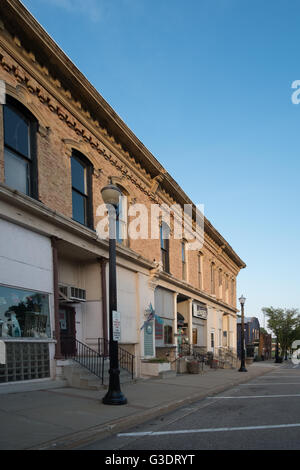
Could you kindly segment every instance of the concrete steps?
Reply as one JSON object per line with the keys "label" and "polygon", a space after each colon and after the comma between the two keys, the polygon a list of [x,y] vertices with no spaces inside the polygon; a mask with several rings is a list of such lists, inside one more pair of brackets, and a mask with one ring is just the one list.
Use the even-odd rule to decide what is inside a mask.
{"label": "concrete steps", "polygon": [[[90,390],[100,390],[108,388],[109,378],[109,361],[105,361],[104,372],[104,383],[103,385],[101,379],[92,373],[87,369],[75,361],[70,364],[63,367],[63,376],[67,382],[68,386],[75,388]],[[121,384],[133,382],[131,375],[129,372],[123,369],[120,369],[120,382]]]}

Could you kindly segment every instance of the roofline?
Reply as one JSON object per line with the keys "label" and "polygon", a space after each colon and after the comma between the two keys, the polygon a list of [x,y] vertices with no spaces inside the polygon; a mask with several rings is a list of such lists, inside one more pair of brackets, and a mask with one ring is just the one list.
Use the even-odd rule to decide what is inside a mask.
{"label": "roofline", "polygon": [[[18,0],[1,0],[0,5],[0,10],[4,19],[6,17],[12,21],[16,33],[23,34],[22,43],[31,50],[35,47],[35,53],[46,60],[48,68],[56,71],[56,75],[60,75],[70,89],[74,91],[96,111],[100,121],[104,122],[109,131],[119,139],[121,144],[136,158],[145,164],[151,176],[155,177],[163,173],[164,177],[162,185],[181,204],[192,204],[195,212],[195,205],[178,184],[153,155],[130,129],[64,52],[22,3]],[[246,264],[242,260],[206,217],[204,217],[205,232],[221,247],[240,269],[246,268]]]}

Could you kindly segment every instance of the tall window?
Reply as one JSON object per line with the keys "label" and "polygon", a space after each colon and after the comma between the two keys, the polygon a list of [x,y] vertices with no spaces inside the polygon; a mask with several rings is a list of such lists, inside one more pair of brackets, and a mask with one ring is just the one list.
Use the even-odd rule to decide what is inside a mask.
{"label": "tall window", "polygon": [[201,252],[199,252],[198,255],[198,288],[201,289],[203,288],[202,283],[203,285],[202,278],[202,256],[203,256]]}
{"label": "tall window", "polygon": [[32,197],[37,198],[37,173],[36,150],[36,139],[37,121],[26,108],[11,97],[7,96],[7,104],[3,106],[4,134],[4,160],[5,182],[8,186]]}
{"label": "tall window", "polygon": [[211,332],[211,347],[213,350],[215,345],[214,338],[214,332]]}
{"label": "tall window", "polygon": [[160,227],[160,234],[161,254],[162,266],[164,271],[169,273],[169,237],[170,231],[169,226],[165,223],[163,221]]}
{"label": "tall window", "polygon": [[235,283],[233,278],[231,281],[231,304],[234,305],[235,288]]}
{"label": "tall window", "polygon": [[223,295],[223,286],[222,275],[222,271],[223,270],[219,269],[219,298],[222,299]]}
{"label": "tall window", "polygon": [[91,228],[93,227],[92,207],[91,186],[92,165],[90,163],[85,157],[78,152],[74,151],[71,158],[72,191],[72,205],[73,219],[78,222]]}
{"label": "tall window", "polygon": [[225,300],[228,304],[229,300],[228,292],[229,286],[229,280],[228,275],[226,275],[225,280]]}
{"label": "tall window", "polygon": [[164,328],[164,343],[167,344],[172,344],[173,342],[173,331],[172,326],[168,325],[165,325]]}
{"label": "tall window", "polygon": [[197,345],[198,343],[198,332],[197,328],[193,328],[192,331],[192,337],[193,345]]}
{"label": "tall window", "polygon": [[181,244],[181,249],[182,267],[182,278],[183,280],[187,280],[187,270],[186,253],[186,243],[183,241]]}
{"label": "tall window", "polygon": [[211,294],[215,295],[215,264],[213,263],[211,263]]}

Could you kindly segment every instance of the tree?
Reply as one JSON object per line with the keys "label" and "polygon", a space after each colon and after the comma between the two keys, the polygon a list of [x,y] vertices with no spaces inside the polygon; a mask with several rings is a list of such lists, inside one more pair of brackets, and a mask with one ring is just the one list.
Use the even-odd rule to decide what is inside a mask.
{"label": "tree", "polygon": [[262,327],[260,327],[260,333],[264,334],[268,334],[267,330]]}
{"label": "tree", "polygon": [[287,353],[291,346],[294,340],[297,339],[297,335],[299,335],[300,327],[300,317],[298,309],[287,309],[268,307],[269,308],[264,307],[262,310],[264,314],[266,314],[268,318],[268,327],[274,334],[278,340],[280,344],[281,351],[283,356],[287,359]]}

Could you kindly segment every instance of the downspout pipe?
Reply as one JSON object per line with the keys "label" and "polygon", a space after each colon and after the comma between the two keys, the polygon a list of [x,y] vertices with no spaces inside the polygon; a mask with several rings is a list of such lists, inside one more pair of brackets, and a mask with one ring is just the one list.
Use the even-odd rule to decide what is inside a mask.
{"label": "downspout pipe", "polygon": [[59,313],[59,298],[58,275],[58,252],[57,243],[58,239],[55,237],[51,237],[52,252],[53,262],[53,281],[54,303],[54,318],[55,322],[54,327],[54,338],[56,339],[55,352],[55,359],[62,359],[61,348],[60,332]]}
{"label": "downspout pipe", "polygon": [[100,264],[101,274],[101,279],[102,301],[102,322],[103,328],[104,348],[105,354],[108,355],[108,346],[107,348],[108,340],[108,328],[107,307],[107,290],[106,271],[106,267],[108,260],[105,258],[99,258],[98,260]]}

